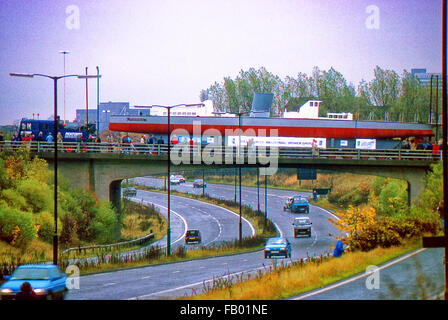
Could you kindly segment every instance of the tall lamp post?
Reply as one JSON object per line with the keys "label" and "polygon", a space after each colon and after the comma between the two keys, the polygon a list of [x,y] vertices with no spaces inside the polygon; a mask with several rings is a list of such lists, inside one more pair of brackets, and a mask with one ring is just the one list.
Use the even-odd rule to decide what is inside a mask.
{"label": "tall lamp post", "polygon": [[53,80],[54,86],[54,128],[53,132],[54,140],[54,199],[54,222],[53,245],[53,264],[57,266],[58,256],[58,246],[57,223],[58,214],[57,207],[57,192],[58,176],[57,172],[58,154],[58,147],[57,136],[59,123],[57,105],[57,81],[60,79],[64,79],[70,77],[76,77],[80,79],[94,78],[101,77],[100,75],[74,75],[52,76],[47,75],[43,74],[33,74],[13,73],[9,73],[10,76],[17,77],[21,77],[32,78],[36,76],[41,77],[45,77]]}
{"label": "tall lamp post", "polygon": [[[241,185],[242,181],[241,172],[241,166],[238,166],[239,182],[239,239],[240,245],[242,242],[242,194]],[[239,139],[237,152],[238,154],[236,159],[240,160],[241,154],[241,136],[242,132],[241,125],[241,116],[245,113],[240,111],[233,113],[234,114],[238,116],[238,121]]]}
{"label": "tall lamp post", "polygon": [[[87,77],[85,78],[86,84],[86,125],[87,131],[89,134],[89,128],[88,111],[88,79]],[[88,74],[88,67],[85,67],[85,70],[87,76]]]}
{"label": "tall lamp post", "polygon": [[168,153],[167,162],[167,245],[166,243],[167,250],[166,252],[167,256],[170,256],[171,250],[171,244],[170,213],[170,196],[171,190],[169,177],[170,179],[171,163],[171,119],[170,117],[171,109],[177,107],[186,107],[199,106],[203,106],[202,102],[201,104],[181,104],[170,106],[155,105],[149,106],[138,106],[144,108],[161,107],[167,109],[167,124],[168,130],[167,135],[168,133],[167,140],[167,155]]}
{"label": "tall lamp post", "polygon": [[96,133],[97,139],[99,136],[99,122],[100,124],[99,117],[100,119],[99,114],[99,68],[100,67],[96,66],[97,74],[98,78],[97,76],[97,114],[96,129]]}
{"label": "tall lamp post", "polygon": [[[63,87],[64,101],[64,111],[63,116],[64,114],[64,125],[66,122],[66,86],[65,79],[64,77],[63,83],[64,89]],[[69,51],[59,51],[59,53],[63,54],[63,74],[65,77],[66,73],[66,55],[70,53]]]}

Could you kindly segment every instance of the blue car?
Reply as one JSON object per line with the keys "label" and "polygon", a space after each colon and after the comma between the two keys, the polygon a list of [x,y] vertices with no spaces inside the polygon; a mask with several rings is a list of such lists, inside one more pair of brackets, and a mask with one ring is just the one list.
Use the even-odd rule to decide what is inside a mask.
{"label": "blue car", "polygon": [[299,195],[299,196],[290,197],[286,202],[286,203],[283,208],[284,211],[289,210],[294,213],[304,213],[309,214],[310,206],[307,198]]}
{"label": "blue car", "polygon": [[35,293],[37,299],[58,299],[63,300],[68,290],[66,284],[67,276],[59,270],[58,266],[54,265],[47,265],[43,264],[41,265],[23,265],[18,267],[11,276],[6,276],[2,277],[7,280],[0,288],[0,296],[2,300],[10,300],[15,299],[16,295],[20,290],[21,285],[25,282],[29,282]]}
{"label": "blue car", "polygon": [[291,245],[289,241],[285,238],[281,237],[277,237],[275,238],[269,238],[265,245],[264,250],[264,257],[266,258],[270,258],[273,256],[282,256],[285,258],[291,258]]}

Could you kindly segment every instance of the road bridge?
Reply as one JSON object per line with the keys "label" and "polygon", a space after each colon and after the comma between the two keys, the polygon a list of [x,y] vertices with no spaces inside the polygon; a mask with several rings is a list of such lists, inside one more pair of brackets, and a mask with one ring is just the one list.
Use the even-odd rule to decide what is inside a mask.
{"label": "road bridge", "polygon": [[[255,149],[213,146],[177,146],[171,148],[171,172],[208,168],[215,169],[220,168],[259,167],[264,169],[267,174],[275,172],[277,168],[308,168],[396,178],[407,181],[409,205],[415,200],[425,187],[424,178],[431,165],[440,161],[440,155],[426,150],[402,150],[398,149],[376,150],[344,149],[311,149],[303,148]],[[96,144],[63,143],[58,150],[58,171],[71,182],[74,188],[90,189],[103,201],[109,200],[120,214],[121,190],[120,186],[123,179],[143,176],[167,174],[167,145],[156,145]],[[23,147],[34,156],[38,156],[52,163],[54,154],[52,144],[29,142],[19,146],[6,142],[1,146],[5,151]]]}

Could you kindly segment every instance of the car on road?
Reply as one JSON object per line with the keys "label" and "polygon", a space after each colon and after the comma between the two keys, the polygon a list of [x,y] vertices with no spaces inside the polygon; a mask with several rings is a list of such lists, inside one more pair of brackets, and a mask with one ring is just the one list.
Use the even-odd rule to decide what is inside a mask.
{"label": "car on road", "polygon": [[306,235],[311,238],[312,228],[312,223],[309,217],[297,217],[299,218],[295,218],[293,224],[292,222],[294,233],[294,238],[295,238],[299,235]]}
{"label": "car on road", "polygon": [[264,257],[266,258],[270,258],[274,256],[282,256],[285,258],[290,258],[291,256],[291,245],[289,241],[285,238],[283,237],[277,237],[273,238],[269,238],[266,243],[264,247]]}
{"label": "car on road", "polygon": [[123,189],[123,196],[126,197],[132,197],[136,196],[137,192],[136,188],[132,187],[127,188]]}
{"label": "car on road", "polygon": [[185,244],[194,243],[201,243],[201,235],[199,230],[195,229],[190,229],[192,230],[187,230],[185,237]]}
{"label": "car on road", "polygon": [[308,214],[310,209],[310,206],[307,198],[300,195],[298,196],[291,197],[287,199],[283,209],[285,211],[289,210],[294,213],[304,213]]}
{"label": "car on road", "polygon": [[185,183],[186,182],[185,178],[181,175],[176,175],[177,179],[178,177],[179,183]]}
{"label": "car on road", "polygon": [[206,187],[206,183],[202,180],[204,179],[196,179],[195,181],[194,179],[193,186],[195,188],[201,188]]}
{"label": "car on road", "polygon": [[179,177],[176,175],[171,175],[170,178],[170,184],[179,184],[181,183]]}
{"label": "car on road", "polygon": [[34,290],[37,299],[47,299],[51,300],[58,299],[63,300],[68,290],[66,284],[67,276],[59,270],[58,266],[46,264],[32,264],[28,265],[22,265],[16,268],[11,276],[2,276],[7,281],[0,286],[0,296],[2,300],[10,300],[15,299],[17,294],[20,290],[21,285],[25,282],[28,282]]}

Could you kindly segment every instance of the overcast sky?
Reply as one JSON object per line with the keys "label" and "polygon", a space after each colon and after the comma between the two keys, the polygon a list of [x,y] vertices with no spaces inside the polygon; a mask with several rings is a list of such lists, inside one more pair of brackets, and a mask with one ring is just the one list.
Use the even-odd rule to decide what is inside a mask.
{"label": "overcast sky", "polygon": [[[53,85],[51,80],[43,78],[17,78],[8,76],[9,72],[63,75],[63,55],[58,52],[64,50],[71,51],[66,57],[66,74],[83,74],[87,66],[89,74],[96,74],[96,66],[100,67],[100,102],[123,101],[135,105],[194,103],[199,101],[200,90],[207,88],[216,81],[221,82],[225,76],[235,77],[241,69],[265,67],[269,71],[283,78],[288,75],[295,76],[300,72],[310,74],[314,65],[325,71],[333,67],[357,87],[360,79],[371,80],[375,66],[394,70],[400,74],[413,68],[427,68],[428,72],[441,72],[441,0],[435,0],[253,0],[177,0],[124,0],[18,1],[0,1],[0,125],[11,124],[16,120],[39,112],[43,120],[53,114]],[[85,108],[85,80],[70,77],[66,81],[66,120],[74,121],[76,109]],[[89,107],[96,108],[96,80],[89,80]],[[58,93],[59,115],[64,118],[63,95],[63,81],[59,80]]]}

